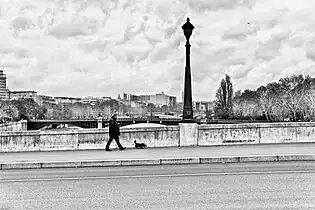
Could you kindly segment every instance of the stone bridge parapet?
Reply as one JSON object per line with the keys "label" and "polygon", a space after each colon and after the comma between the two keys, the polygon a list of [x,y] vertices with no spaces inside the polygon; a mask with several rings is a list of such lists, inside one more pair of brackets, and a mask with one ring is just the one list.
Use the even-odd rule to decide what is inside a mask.
{"label": "stone bridge parapet", "polygon": [[[121,128],[121,143],[128,148],[134,146],[133,141],[144,142],[150,147],[168,147],[191,146],[206,146],[225,145],[248,144],[267,144],[315,142],[315,122],[286,122],[284,123],[264,123],[232,124],[223,124],[201,125],[186,123],[182,123],[176,126],[138,128]],[[35,151],[62,150],[104,149],[106,143],[108,139],[108,128],[103,128],[99,129],[86,129],[64,130],[8,131],[0,132],[0,152]],[[116,146],[115,141],[111,146]]]}

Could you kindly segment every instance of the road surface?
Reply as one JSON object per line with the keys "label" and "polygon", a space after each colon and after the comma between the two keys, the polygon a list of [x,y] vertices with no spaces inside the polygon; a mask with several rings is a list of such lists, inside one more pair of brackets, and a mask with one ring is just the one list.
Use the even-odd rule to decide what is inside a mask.
{"label": "road surface", "polygon": [[315,209],[315,162],[277,162],[275,163],[256,163],[196,165],[160,166],[138,167],[100,168],[45,169],[31,170],[16,170],[0,171],[0,209],[138,209],[238,209],[242,210],[251,209]]}

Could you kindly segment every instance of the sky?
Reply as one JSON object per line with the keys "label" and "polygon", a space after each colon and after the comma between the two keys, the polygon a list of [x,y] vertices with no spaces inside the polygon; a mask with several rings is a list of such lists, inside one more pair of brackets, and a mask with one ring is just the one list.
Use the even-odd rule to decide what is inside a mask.
{"label": "sky", "polygon": [[109,96],[117,98],[118,93],[147,94],[163,93],[177,97],[180,102],[184,83],[185,55],[185,38],[181,28],[188,16],[195,28],[190,39],[191,49],[191,65],[193,100],[213,100],[221,79],[227,74],[232,78],[234,90],[254,89],[293,74],[315,75],[315,2],[310,0],[160,0],[14,0],[0,0],[0,67],[7,75],[7,85],[10,90],[34,90],[41,94],[55,96],[72,96],[76,97],[93,96]]}

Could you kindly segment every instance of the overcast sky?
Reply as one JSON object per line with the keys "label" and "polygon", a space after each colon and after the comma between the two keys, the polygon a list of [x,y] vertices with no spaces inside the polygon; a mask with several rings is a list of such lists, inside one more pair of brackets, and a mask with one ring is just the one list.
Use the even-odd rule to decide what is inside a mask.
{"label": "overcast sky", "polygon": [[191,64],[192,70],[193,100],[213,100],[217,88],[225,73],[231,76],[235,90],[248,88],[253,89],[292,74],[309,74],[315,77],[315,1],[309,0],[112,0],[0,0],[0,69],[4,70],[8,78],[8,88],[12,90],[35,90],[40,94],[56,96],[111,96],[116,98],[119,93],[125,92],[137,94],[159,93],[163,91],[167,94],[177,96],[180,102],[183,88],[185,57],[185,39],[181,27],[189,16],[195,28],[191,37]]}

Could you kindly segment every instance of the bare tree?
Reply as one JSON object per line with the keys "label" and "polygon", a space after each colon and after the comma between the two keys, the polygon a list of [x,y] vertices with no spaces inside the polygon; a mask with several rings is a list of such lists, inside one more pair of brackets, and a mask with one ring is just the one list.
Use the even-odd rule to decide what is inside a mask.
{"label": "bare tree", "polygon": [[302,109],[304,113],[304,114],[308,120],[310,120],[314,121],[315,119],[315,84],[313,87],[308,90],[304,97],[304,100],[302,104]]}
{"label": "bare tree", "polygon": [[302,109],[304,99],[307,93],[310,88],[310,78],[308,75],[305,79],[302,75],[292,75],[291,77],[287,77],[279,80],[279,85],[280,83],[282,97],[280,98],[283,100],[282,104],[283,108],[287,110],[287,115],[294,121],[300,120],[301,116],[297,116],[303,114]]}
{"label": "bare tree", "polygon": [[257,92],[249,90],[245,90],[243,93],[239,91],[236,92],[234,97],[233,100],[233,112],[235,117],[243,119],[244,118],[248,119],[252,119],[256,118],[259,114],[258,103],[259,96],[258,96]]}

